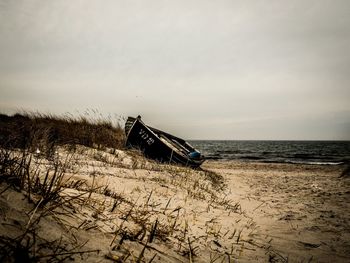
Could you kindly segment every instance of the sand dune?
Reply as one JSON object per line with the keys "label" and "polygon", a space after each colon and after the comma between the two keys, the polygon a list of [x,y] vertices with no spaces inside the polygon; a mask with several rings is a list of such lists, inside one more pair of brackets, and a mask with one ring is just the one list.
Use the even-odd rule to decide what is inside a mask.
{"label": "sand dune", "polygon": [[[350,203],[350,179],[340,177],[342,166],[321,166],[207,161],[200,171],[148,161],[136,153],[79,147],[73,153],[64,148],[60,149],[57,158],[64,161],[70,155],[69,162],[65,167],[59,197],[41,207],[41,194],[15,191],[4,179],[0,185],[0,253],[10,253],[42,261],[60,259],[91,262],[290,262],[350,262]],[[31,165],[31,171],[37,171],[42,184],[51,162],[37,155]],[[20,240],[22,253],[11,247],[13,240]]]}

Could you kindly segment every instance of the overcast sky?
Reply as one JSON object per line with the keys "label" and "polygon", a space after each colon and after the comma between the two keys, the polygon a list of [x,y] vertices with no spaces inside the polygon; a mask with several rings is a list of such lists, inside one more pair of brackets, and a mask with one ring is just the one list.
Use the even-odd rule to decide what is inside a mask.
{"label": "overcast sky", "polygon": [[188,139],[350,139],[350,0],[251,1],[219,0],[148,0],[84,0],[22,1],[0,0],[0,111],[11,114],[19,110],[34,110],[58,114],[69,112],[73,114],[82,113],[87,109],[96,109],[104,115],[136,116],[140,114],[146,123]]}

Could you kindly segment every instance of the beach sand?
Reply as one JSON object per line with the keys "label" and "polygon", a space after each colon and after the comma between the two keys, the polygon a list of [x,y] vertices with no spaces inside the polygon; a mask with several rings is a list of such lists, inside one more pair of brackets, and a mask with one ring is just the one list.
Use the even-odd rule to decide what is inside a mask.
{"label": "beach sand", "polygon": [[[350,262],[350,178],[339,178],[344,167],[340,166],[254,163],[227,161],[206,161],[202,166],[202,171],[169,165],[163,165],[147,160],[132,152],[99,150],[82,147],[72,155],[67,149],[61,149],[59,155],[62,160],[71,155],[69,166],[65,170],[60,200],[65,200],[60,206],[49,204],[43,208],[36,205],[41,196],[31,193],[32,202],[28,202],[28,193],[15,191],[4,182],[0,184],[0,249],[7,241],[22,235],[36,235],[36,241],[29,248],[32,254],[35,247],[37,259],[45,262],[51,252],[43,247],[48,244],[57,247],[56,252],[66,253],[70,250],[75,261],[96,262],[281,262]],[[42,158],[36,157],[32,170],[40,170],[42,179],[50,163]]]}
{"label": "beach sand", "polygon": [[257,226],[257,236],[263,237],[267,235],[275,252],[290,260],[287,262],[350,262],[350,180],[338,178],[344,167],[338,166],[315,165],[275,164],[230,162],[209,162],[204,166],[224,175],[232,192],[230,198],[238,200],[247,216],[251,217]]}

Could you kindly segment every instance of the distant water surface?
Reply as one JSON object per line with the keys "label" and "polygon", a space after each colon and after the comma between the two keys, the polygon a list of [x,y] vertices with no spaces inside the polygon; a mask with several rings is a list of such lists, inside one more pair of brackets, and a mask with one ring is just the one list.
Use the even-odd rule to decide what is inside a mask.
{"label": "distant water surface", "polygon": [[195,141],[190,141],[191,144],[205,155],[208,159],[229,160],[237,160],[252,161],[267,162],[288,163],[321,164],[326,164],[333,165],[342,164],[350,161],[350,141],[225,141],[197,140]]}

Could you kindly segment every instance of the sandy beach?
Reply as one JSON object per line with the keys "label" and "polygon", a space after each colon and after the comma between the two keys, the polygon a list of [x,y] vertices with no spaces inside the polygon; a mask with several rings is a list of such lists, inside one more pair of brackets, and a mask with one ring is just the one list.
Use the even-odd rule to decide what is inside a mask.
{"label": "sandy beach", "polygon": [[245,163],[230,162],[226,163],[219,162],[215,163],[207,162],[206,167],[224,175],[232,192],[231,198],[239,201],[245,214],[257,224],[256,233],[259,238],[267,238],[269,243],[276,253],[277,257],[282,256],[290,262],[348,262],[350,249],[350,230],[349,226],[350,220],[350,208],[349,204],[350,196],[349,179],[339,179],[343,167],[337,166],[281,164]]}
{"label": "sandy beach", "polygon": [[[58,199],[42,207],[40,195],[12,189],[5,180],[0,183],[0,235],[0,253],[5,253],[13,240],[22,236],[21,246],[33,252],[39,261],[55,260],[59,259],[92,262],[350,262],[350,178],[338,178],[345,167],[340,166],[284,164],[241,162],[206,161],[199,170],[161,164],[146,160],[136,153],[117,150],[98,150],[80,146],[74,153],[62,147],[57,155],[61,161],[69,158],[62,177]],[[43,181],[48,168],[53,164],[38,155],[33,157],[31,168]],[[29,255],[23,252],[22,259]]]}
{"label": "sandy beach", "polygon": [[0,0],[0,263],[113,263],[350,263],[350,0],[313,0],[305,1],[251,0],[109,1],[87,0],[74,1]]}

